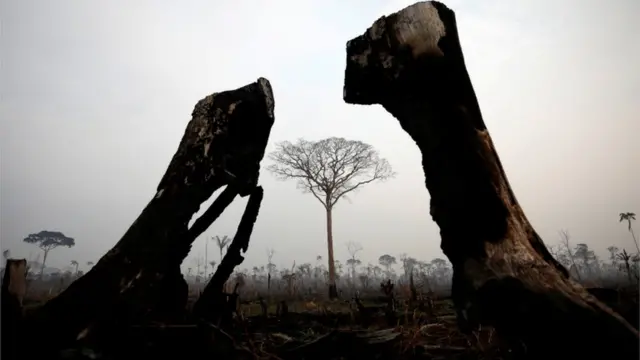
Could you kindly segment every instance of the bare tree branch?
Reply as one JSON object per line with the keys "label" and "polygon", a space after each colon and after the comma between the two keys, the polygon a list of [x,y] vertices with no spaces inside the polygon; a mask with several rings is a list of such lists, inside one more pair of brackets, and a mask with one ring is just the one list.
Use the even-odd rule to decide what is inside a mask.
{"label": "bare tree branch", "polygon": [[351,258],[355,260],[356,258],[357,253],[363,250],[363,248],[361,244],[357,242],[353,241],[348,241],[346,245],[347,245],[347,249],[349,254]]}
{"label": "bare tree branch", "polygon": [[298,187],[304,191],[310,193],[328,209],[332,208],[340,198],[364,185],[379,180],[385,180],[395,176],[387,159],[380,158],[376,150],[370,145],[362,142],[333,137],[318,141],[298,140],[295,144],[288,141],[282,142],[276,145],[276,150],[269,155],[273,163],[267,169],[281,180],[296,179]]}

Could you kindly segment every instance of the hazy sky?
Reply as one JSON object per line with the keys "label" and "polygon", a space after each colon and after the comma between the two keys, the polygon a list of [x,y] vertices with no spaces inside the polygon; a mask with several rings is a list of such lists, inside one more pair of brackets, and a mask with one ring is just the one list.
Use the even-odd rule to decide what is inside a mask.
{"label": "hazy sky", "polygon": [[[342,88],[346,41],[362,33],[377,18],[406,6],[413,1],[358,0],[288,1],[281,0],[131,1],[1,0],[0,75],[0,233],[3,248],[10,248],[15,256],[35,257],[40,250],[21,241],[28,233],[56,229],[76,239],[76,247],[53,250],[48,261],[51,266],[65,267],[72,259],[97,261],[122,235],[154,194],[158,183],[178,145],[195,103],[210,93],[237,88],[264,76],[272,82],[276,100],[276,119],[268,150],[278,141],[339,136],[371,143],[391,162],[398,176],[388,182],[369,186],[336,206],[334,229],[336,258],[345,261],[347,240],[363,244],[362,260],[375,262],[379,255],[406,253],[425,260],[440,256],[438,227],[431,221],[418,149],[393,118],[379,106],[362,107],[342,103]],[[634,248],[626,226],[618,223],[619,211],[640,211],[640,81],[639,0],[549,0],[461,0],[444,2],[456,11],[466,62],[488,126],[516,194],[533,224],[548,244],[558,242],[557,230],[568,229],[574,242],[586,242],[602,255],[609,244]],[[293,261],[314,263],[317,255],[326,255],[325,217],[318,201],[296,189],[295,182],[278,182],[264,170],[261,179],[266,194],[244,267],[265,263],[267,247],[276,248],[275,263],[289,267]],[[247,199],[238,200],[196,243],[186,266],[197,252],[204,253],[204,238],[219,234],[233,235]],[[209,259],[217,259],[217,251],[211,241]]]}

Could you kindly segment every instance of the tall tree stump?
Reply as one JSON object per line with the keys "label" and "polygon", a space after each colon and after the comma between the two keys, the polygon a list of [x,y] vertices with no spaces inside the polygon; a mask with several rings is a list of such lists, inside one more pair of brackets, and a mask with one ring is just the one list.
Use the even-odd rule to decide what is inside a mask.
{"label": "tall tree stump", "polygon": [[[167,318],[181,314],[185,309],[187,298],[187,285],[180,271],[180,266],[190,249],[192,242],[215,220],[237,195],[247,196],[257,187],[260,165],[274,120],[274,97],[268,80],[261,78],[256,82],[235,90],[211,94],[197,103],[177,151],[159,185],[156,194],[122,238],[89,272],[69,286],[64,292],[47,303],[29,319],[33,327],[40,330],[49,345],[59,347],[87,335],[95,325],[137,322]],[[206,212],[189,228],[188,224],[203,203],[217,190],[226,185],[225,189]]]}
{"label": "tall tree stump", "polygon": [[466,68],[459,40],[454,12],[441,3],[433,1],[418,3],[376,21],[364,34],[349,41],[346,46],[347,58],[343,95],[345,102],[353,104],[380,104],[398,120],[420,149],[427,188],[431,194],[430,214],[440,228],[442,249],[453,265],[454,275],[452,292],[461,328],[468,330],[479,324],[491,325],[515,346],[521,345],[523,357],[538,358],[551,355],[594,358],[602,356],[613,359],[638,359],[638,332],[618,315],[590,295],[583,287],[569,279],[567,272],[551,255],[525,216],[513,193],[486,127]]}
{"label": "tall tree stump", "polygon": [[24,323],[22,302],[26,293],[26,273],[27,263],[25,259],[16,260],[14,259],[7,259],[2,281],[1,294],[0,300],[1,310],[0,318],[1,322],[0,332],[1,336],[1,359],[17,359],[23,357],[23,349],[27,335],[24,331]]}

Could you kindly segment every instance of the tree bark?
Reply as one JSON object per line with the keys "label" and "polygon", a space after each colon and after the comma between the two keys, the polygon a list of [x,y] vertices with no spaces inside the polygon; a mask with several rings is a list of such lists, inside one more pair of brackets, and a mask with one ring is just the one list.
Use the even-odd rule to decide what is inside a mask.
{"label": "tree bark", "polygon": [[[427,187],[431,195],[430,214],[440,229],[443,251],[452,263],[454,272],[452,293],[461,327],[469,329],[481,324],[490,325],[513,344],[524,344],[522,357],[541,358],[551,354],[576,358],[605,356],[618,359],[638,359],[638,332],[619,316],[588,293],[583,287],[569,279],[566,269],[553,258],[525,216],[512,191],[484,122],[463,58],[454,13],[443,4],[434,1],[417,3],[389,16],[380,18],[363,34],[348,42],[343,98],[350,104],[380,104],[398,120],[420,149]],[[458,222],[462,214],[465,218],[464,223]]]}
{"label": "tree bark", "polygon": [[[274,119],[274,99],[269,81],[261,78],[256,82],[238,89],[209,95],[196,104],[180,145],[158,187],[156,194],[122,238],[88,273],[69,286],[64,292],[41,307],[30,320],[43,332],[38,338],[47,340],[47,345],[62,346],[86,335],[95,324],[118,324],[170,318],[184,313],[187,297],[187,285],[180,271],[180,265],[188,254],[192,243],[222,212],[237,195],[245,196],[254,191],[257,184],[260,166]],[[206,212],[189,229],[188,224],[201,205],[217,190],[226,185],[225,189]]]}
{"label": "tree bark", "polygon": [[[328,290],[330,300],[331,299],[336,299],[338,296],[336,282],[336,276],[334,256],[333,238],[332,231],[332,207],[327,206],[326,212],[326,216],[328,256],[329,287]],[[327,199],[327,204],[329,204],[330,199]]]}

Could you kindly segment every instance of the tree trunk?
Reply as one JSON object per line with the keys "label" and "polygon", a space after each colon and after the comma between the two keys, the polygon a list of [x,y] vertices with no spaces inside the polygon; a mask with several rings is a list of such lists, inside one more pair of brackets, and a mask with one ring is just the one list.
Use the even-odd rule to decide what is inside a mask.
{"label": "tree trunk", "polygon": [[242,217],[236,233],[224,257],[221,261],[211,279],[194,305],[194,313],[198,316],[214,322],[225,316],[229,318],[231,317],[229,304],[227,304],[224,291],[224,285],[231,275],[236,267],[242,263],[244,259],[241,253],[246,253],[254,224],[257,218],[261,202],[263,198],[263,191],[262,187],[256,187],[251,194],[244,213]]}
{"label": "tree trunk", "polygon": [[207,277],[208,265],[208,239],[209,241],[208,237],[205,241],[205,253],[204,272],[204,276],[205,280],[209,278]]}
{"label": "tree trunk", "polygon": [[[223,211],[237,195],[246,196],[254,190],[258,180],[260,163],[263,157],[274,118],[274,100],[270,84],[266,79],[261,78],[256,82],[235,90],[211,94],[197,103],[180,144],[159,185],[156,194],[121,239],[89,272],[69,286],[64,292],[41,307],[31,320],[43,331],[36,337],[47,341],[48,345],[62,346],[83,336],[95,325],[116,324],[171,318],[185,311],[188,287],[180,271],[180,265],[188,254],[192,243]],[[217,190],[226,185],[225,189],[206,212],[188,228],[188,224],[201,205]]]}
{"label": "tree trunk", "polygon": [[634,245],[635,245],[638,252],[636,253],[639,254],[640,254],[640,247],[639,245],[632,227],[631,228],[630,220],[629,222],[629,230],[632,236],[633,242],[634,240]]}
{"label": "tree trunk", "polygon": [[26,267],[27,263],[25,259],[18,260],[12,259],[7,259],[2,281],[1,296],[0,300],[1,310],[1,347],[1,359],[8,360],[24,358],[24,350],[25,340],[30,339],[24,328],[22,302],[26,292]]}
{"label": "tree trunk", "polygon": [[[329,284],[329,288],[328,290],[330,299],[336,299],[338,296],[336,282],[335,264],[334,257],[333,239],[332,230],[332,208],[328,206],[326,210],[327,232],[328,259]],[[329,204],[329,202],[326,203]]]}
{"label": "tree trunk", "polygon": [[46,262],[50,249],[48,250],[43,250],[44,254],[43,255],[43,259],[40,273],[39,277],[42,281],[43,278],[45,267]]}
{"label": "tree trunk", "polygon": [[[523,344],[526,351],[523,356],[537,358],[553,355],[575,358],[595,358],[638,359],[638,332],[619,316],[592,296],[582,287],[569,279],[566,269],[553,258],[525,216],[511,189],[486,127],[464,62],[453,11],[438,2],[421,2],[378,20],[366,32],[347,43],[347,61],[343,94],[345,102],[355,104],[380,104],[397,119],[421,150],[426,183],[431,196],[430,213],[440,229],[443,251],[452,263],[454,271],[452,293],[461,327],[468,329],[483,324],[492,326],[513,344]],[[461,225],[458,218],[465,215],[465,223]]]}

